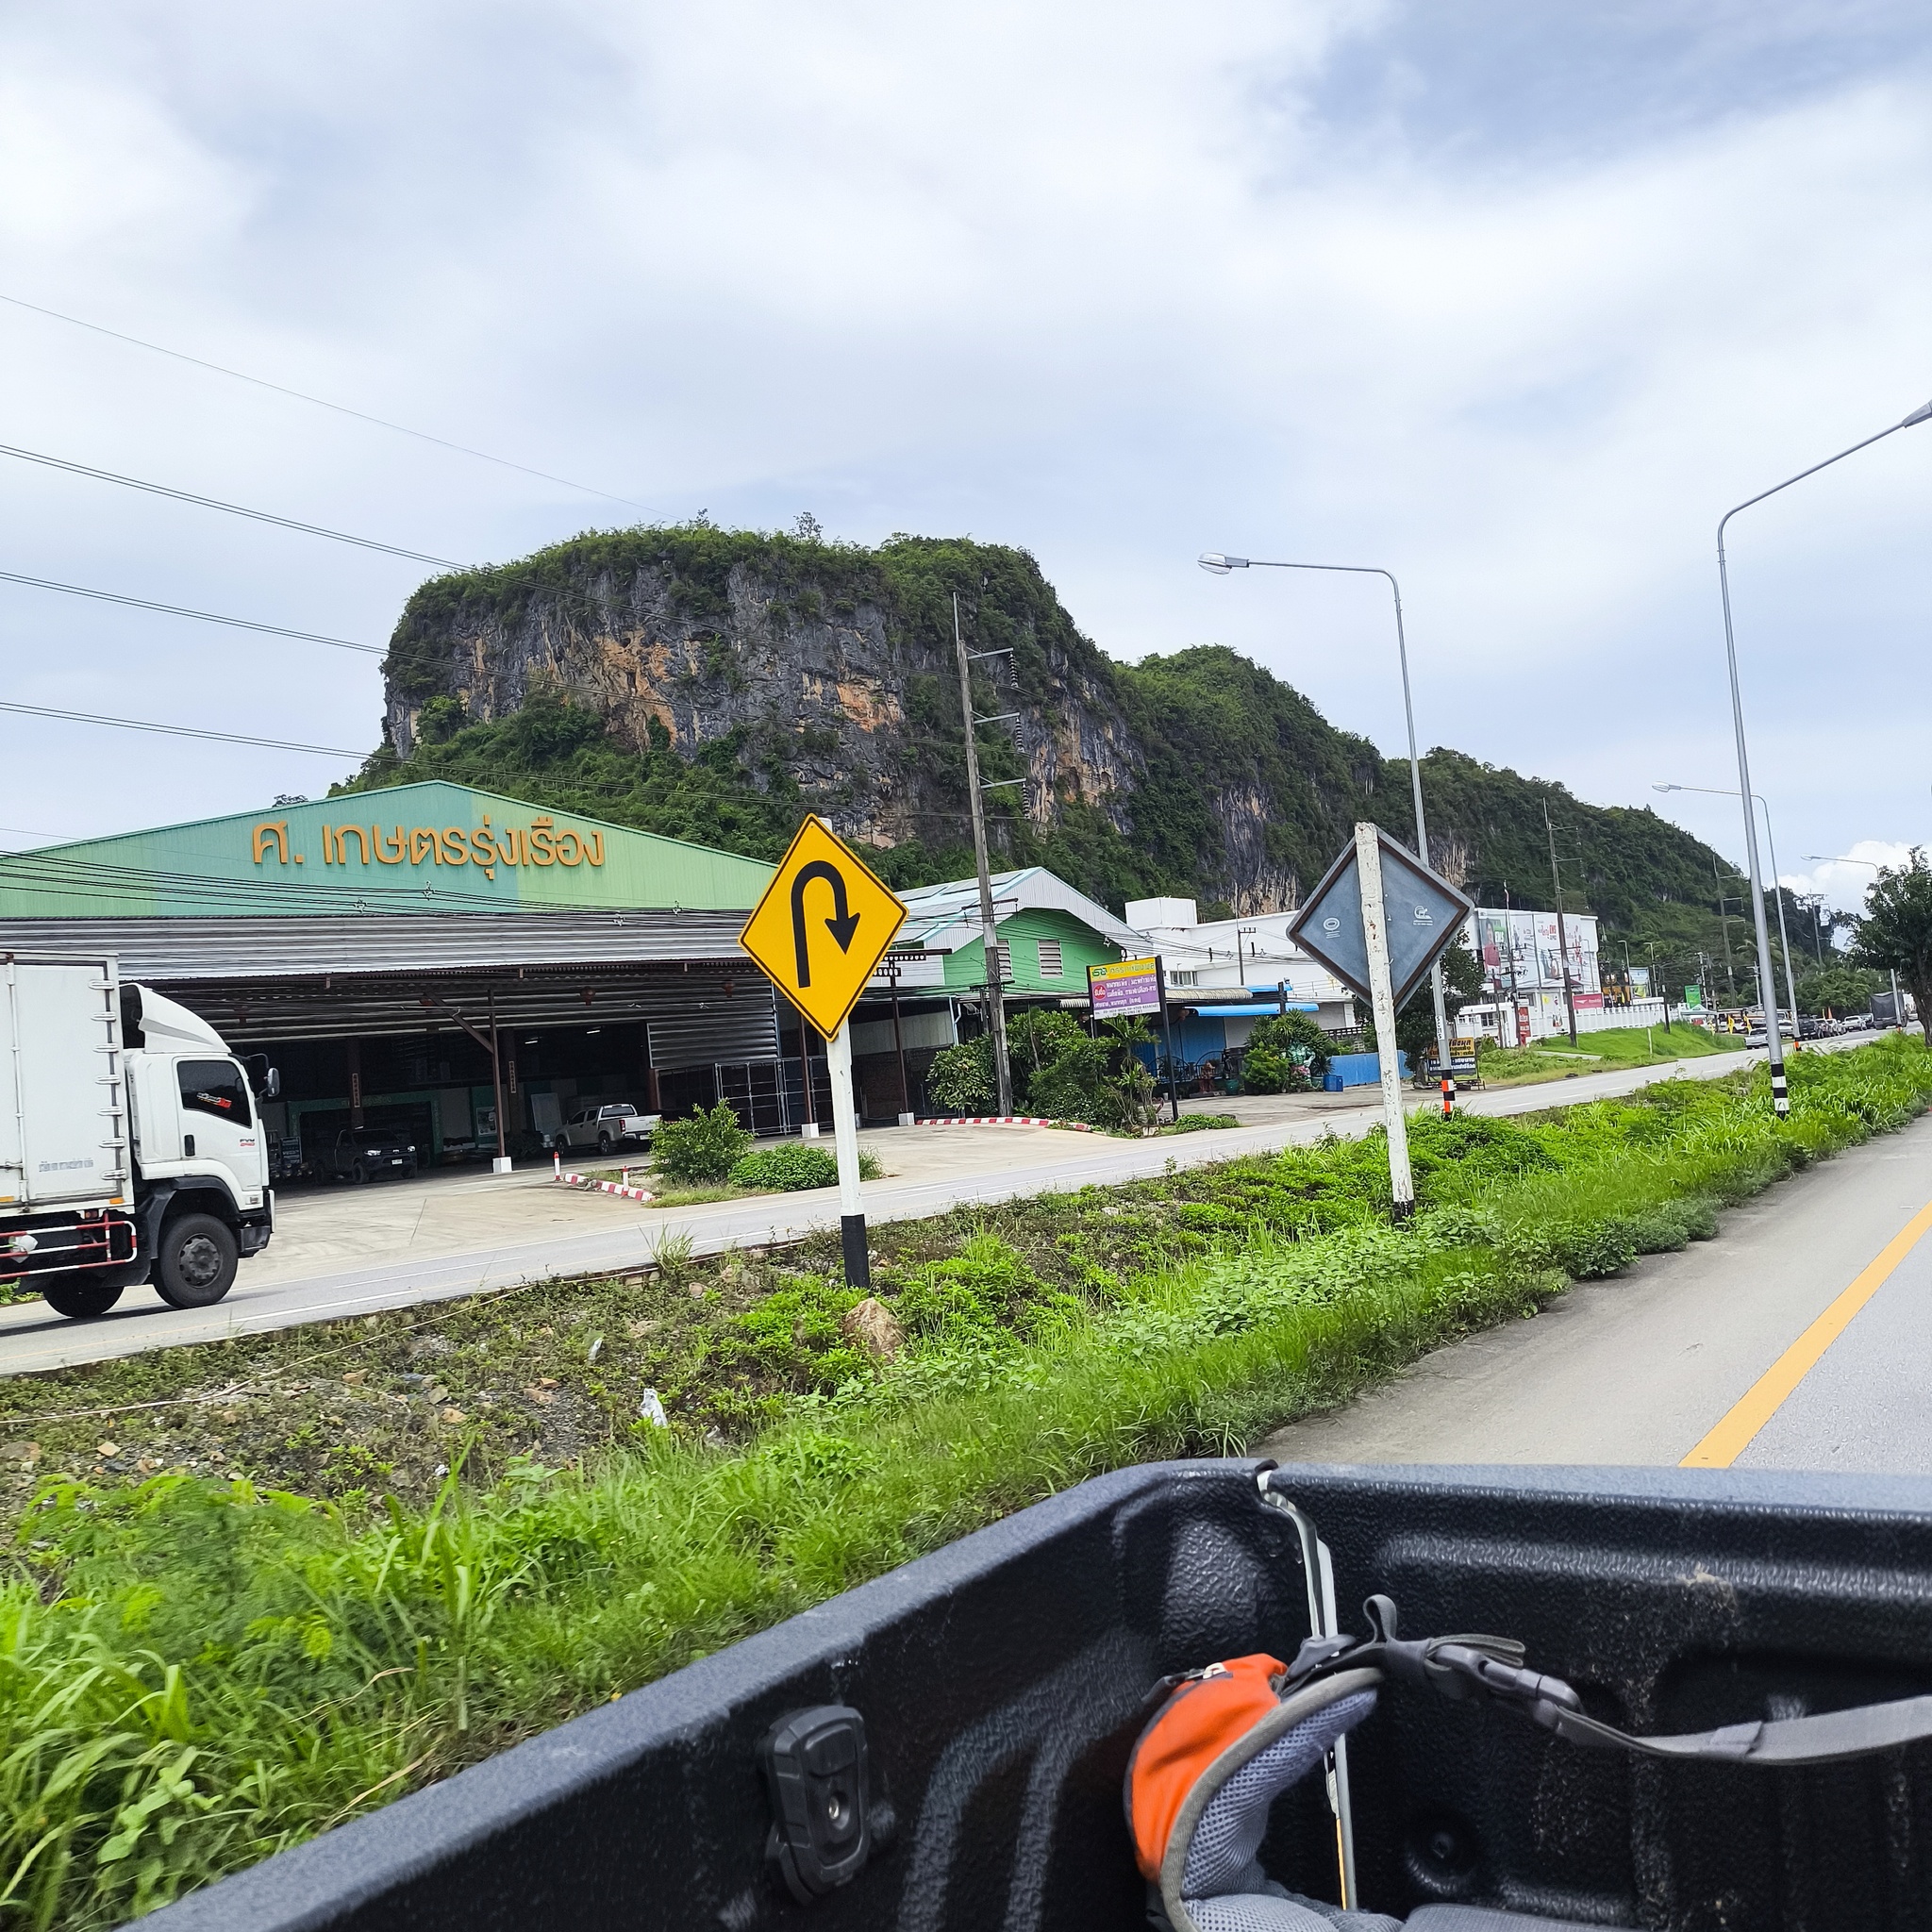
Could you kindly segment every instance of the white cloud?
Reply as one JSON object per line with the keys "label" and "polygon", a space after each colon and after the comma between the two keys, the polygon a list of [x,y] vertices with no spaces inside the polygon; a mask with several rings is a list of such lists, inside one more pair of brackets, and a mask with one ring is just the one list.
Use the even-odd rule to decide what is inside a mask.
{"label": "white cloud", "polygon": [[1853,842],[1845,854],[1828,856],[1806,872],[1780,874],[1781,882],[1795,891],[1806,894],[1822,893],[1834,908],[1855,911],[1861,910],[1867,891],[1877,875],[1877,868],[1894,869],[1910,864],[1913,847],[1874,840],[1863,840]]}
{"label": "white cloud", "polygon": [[[1789,6],[1791,54],[1765,28],[1735,73],[1702,40],[1665,111],[1630,104],[1643,61],[1578,94],[1576,142],[1524,110],[1548,90],[1495,8],[1466,9],[1477,48],[1458,69],[1400,6],[985,7],[947,17],[860,0],[803,10],[761,1],[310,8],[102,3],[24,8],[0,25],[0,66],[24,105],[0,141],[8,289],[687,513],[771,525],[809,506],[840,535],[959,529],[1032,547],[1087,630],[1120,656],[1225,641],[1294,678],[1338,723],[1399,741],[1386,603],[1354,580],[1206,579],[1191,561],[1206,546],[1395,567],[1405,579],[1423,736],[1636,804],[1657,777],[1722,785],[1730,755],[1711,541],[1720,510],[1932,394],[1932,94],[1923,59],[1818,57],[1819,10]],[[1893,441],[1739,521],[1734,588],[1758,775],[1790,848],[1918,833],[1930,704],[1918,688],[1932,567],[1918,533],[1932,483],[1932,430]],[[622,512],[20,315],[0,312],[0,350],[23,375],[4,439],[460,558],[507,556]],[[412,568],[0,464],[5,567],[379,640],[415,577]],[[0,592],[0,652],[23,695],[350,744],[373,736],[375,675],[323,652],[252,644]],[[267,754],[200,754],[117,741],[87,788],[103,824],[138,824],[319,782]],[[0,722],[17,788],[54,796],[96,733]],[[1407,91],[1336,82],[1361,60],[1408,65]],[[1683,821],[1736,851],[1736,833],[1686,808]]]}

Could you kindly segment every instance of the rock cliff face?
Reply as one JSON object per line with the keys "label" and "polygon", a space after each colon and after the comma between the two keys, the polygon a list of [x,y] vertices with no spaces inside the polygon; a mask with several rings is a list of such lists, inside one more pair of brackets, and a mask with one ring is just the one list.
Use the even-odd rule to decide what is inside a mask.
{"label": "rock cliff face", "polygon": [[[847,835],[884,847],[963,826],[963,741],[949,591],[913,565],[958,560],[905,556],[894,573],[863,552],[697,530],[585,540],[537,559],[550,568],[432,583],[410,605],[391,651],[385,735],[402,759],[458,725],[508,718],[542,691],[598,713],[615,739],[638,753],[668,747],[687,756],[728,742],[756,778],[784,773],[811,805]],[[1104,659],[1074,629],[1030,559],[1014,553],[979,552],[1002,569],[974,572],[960,618],[972,651],[1007,646],[1014,655],[974,664],[977,711],[1011,714],[980,733],[982,758],[993,777],[1022,777],[991,808],[1050,827],[1069,804],[1093,808],[1124,832],[1142,763]]]}
{"label": "rock cliff face", "polygon": [[[409,602],[387,663],[386,741],[404,763],[468,727],[510,718],[541,693],[596,714],[614,741],[641,756],[670,750],[687,758],[725,750],[757,787],[786,786],[849,837],[877,847],[957,848],[970,836],[952,609],[955,592],[974,671],[980,759],[996,846],[1011,860],[1077,826],[1083,839],[1145,848],[1175,836],[1168,794],[1186,793],[1196,820],[1175,856],[1203,894],[1247,912],[1288,905],[1323,860],[1282,840],[1279,787],[1225,743],[1197,759],[1167,743],[1132,671],[1108,661],[1077,629],[1027,554],[991,546],[899,538],[874,551],[696,527],[588,537],[500,570],[432,581]],[[1361,741],[1349,741],[1321,830],[1325,845],[1343,834],[1361,780],[1373,786],[1378,760]]]}
{"label": "rock cliff face", "polygon": [[[1295,905],[1366,816],[1412,841],[1409,774],[1263,669],[1216,645],[1119,665],[1080,633],[1028,554],[1009,548],[900,536],[874,549],[698,525],[587,535],[513,564],[431,580],[407,605],[386,659],[385,744],[355,783],[359,789],[437,774],[763,857],[775,857],[807,808],[881,854],[880,868],[897,884],[961,875],[971,867],[963,732],[954,636],[954,600],[974,667],[980,766],[998,863],[1044,863],[1102,902],[1173,891],[1243,914]],[[1438,749],[1424,761],[1433,862],[1474,894],[1536,896],[1547,873],[1545,809],[1554,809],[1585,869],[1575,884],[1612,921],[1709,897],[1713,853],[1650,812],[1588,807],[1555,786]]]}

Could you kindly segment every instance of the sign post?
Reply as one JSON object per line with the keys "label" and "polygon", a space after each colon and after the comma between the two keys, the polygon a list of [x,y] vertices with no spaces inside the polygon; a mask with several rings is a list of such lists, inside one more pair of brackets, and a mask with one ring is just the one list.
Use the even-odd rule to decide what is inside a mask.
{"label": "sign post", "polygon": [[862,1289],[870,1287],[869,1254],[859,1179],[849,1014],[907,915],[907,908],[819,818],[808,815],[740,936],[740,942],[811,1026],[826,1039],[841,1202],[841,1243],[847,1285]]}
{"label": "sign post", "polygon": [[1091,1011],[1095,1019],[1112,1019],[1158,1014],[1167,1054],[1169,1095],[1174,1119],[1179,1119],[1177,1078],[1161,957],[1155,955],[1088,967]]}
{"label": "sign post", "polygon": [[1290,924],[1289,937],[1370,1002],[1374,1021],[1388,1138],[1394,1218],[1399,1222],[1410,1217],[1414,1196],[1401,1093],[1400,1056],[1395,1041],[1395,1018],[1403,1004],[1455,939],[1474,908],[1464,894],[1370,822],[1357,823],[1353,845],[1344,849]]}
{"label": "sign post", "polygon": [[1365,822],[1356,826],[1356,858],[1358,871],[1362,932],[1378,1050],[1378,1064],[1388,1142],[1393,1218],[1399,1224],[1411,1218],[1414,1206],[1414,1193],[1401,1091],[1400,1056],[1395,1044],[1396,1010],[1391,979],[1378,827]]}

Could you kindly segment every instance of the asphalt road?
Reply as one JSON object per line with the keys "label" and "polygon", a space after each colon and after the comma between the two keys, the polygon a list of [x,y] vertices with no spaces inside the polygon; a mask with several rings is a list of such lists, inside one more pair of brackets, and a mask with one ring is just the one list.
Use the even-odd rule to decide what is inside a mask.
{"label": "asphalt road", "polygon": [[1808,1170],[1725,1217],[1718,1240],[1640,1262],[1625,1277],[1577,1286],[1533,1321],[1507,1324],[1437,1352],[1398,1379],[1337,1411],[1294,1424],[1270,1439],[1263,1452],[1288,1461],[1374,1463],[1677,1464],[1907,1474],[1932,1473],[1932,1117]]}
{"label": "asphalt road", "polygon": [[[690,1241],[694,1255],[793,1239],[838,1224],[837,1194],[830,1190],[660,1211],[610,1199],[608,1229],[589,1234],[548,1231],[427,1255],[417,1252],[374,1266],[320,1265],[313,1274],[289,1275],[281,1237],[269,1252],[286,1264],[274,1279],[251,1281],[246,1262],[230,1295],[209,1310],[171,1310],[148,1288],[131,1290],[107,1317],[71,1322],[36,1302],[0,1308],[0,1374],[25,1373],[476,1293],[547,1278],[649,1266],[660,1242]],[[1378,1090],[1363,1089],[1345,1096],[1308,1097],[1274,1122],[1138,1142],[1067,1135],[1067,1155],[1041,1158],[1033,1140],[1011,1165],[914,1180],[867,1184],[867,1215],[876,1222],[934,1216],[961,1205],[1157,1175],[1171,1162],[1185,1166],[1309,1141],[1326,1133],[1359,1136],[1379,1120]],[[1710,1078],[1757,1057],[1740,1053],[1465,1096],[1471,1112],[1507,1115],[1623,1093],[1676,1074]],[[959,1128],[961,1134],[1001,1134],[1000,1128]]]}

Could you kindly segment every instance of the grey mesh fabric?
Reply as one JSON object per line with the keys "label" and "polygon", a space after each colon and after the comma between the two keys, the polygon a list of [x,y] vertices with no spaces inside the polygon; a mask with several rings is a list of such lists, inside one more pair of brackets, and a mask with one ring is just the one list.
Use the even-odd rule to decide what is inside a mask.
{"label": "grey mesh fabric", "polygon": [[[1580,1932],[1574,1922],[1520,1914],[1491,1907],[1450,1905],[1434,1905],[1418,1908],[1406,1923],[1406,1932]],[[1594,1932],[1629,1932],[1629,1928],[1597,1927]]]}
{"label": "grey mesh fabric", "polygon": [[1276,1890],[1266,1893],[1243,1893],[1188,1902],[1199,1932],[1401,1932],[1399,1921],[1375,1914],[1345,1912],[1335,1907],[1317,1907],[1316,1903]]}
{"label": "grey mesh fabric", "polygon": [[[1229,1776],[1202,1811],[1187,1853],[1180,1890],[1189,1909],[1205,1928],[1197,1904],[1230,1894],[1261,1894],[1268,1882],[1257,1859],[1274,1798],[1320,1765],[1336,1740],[1370,1714],[1375,1703],[1374,1692],[1367,1690],[1344,1696],[1284,1733]],[[1296,1921],[1260,1921],[1287,1925]]]}

